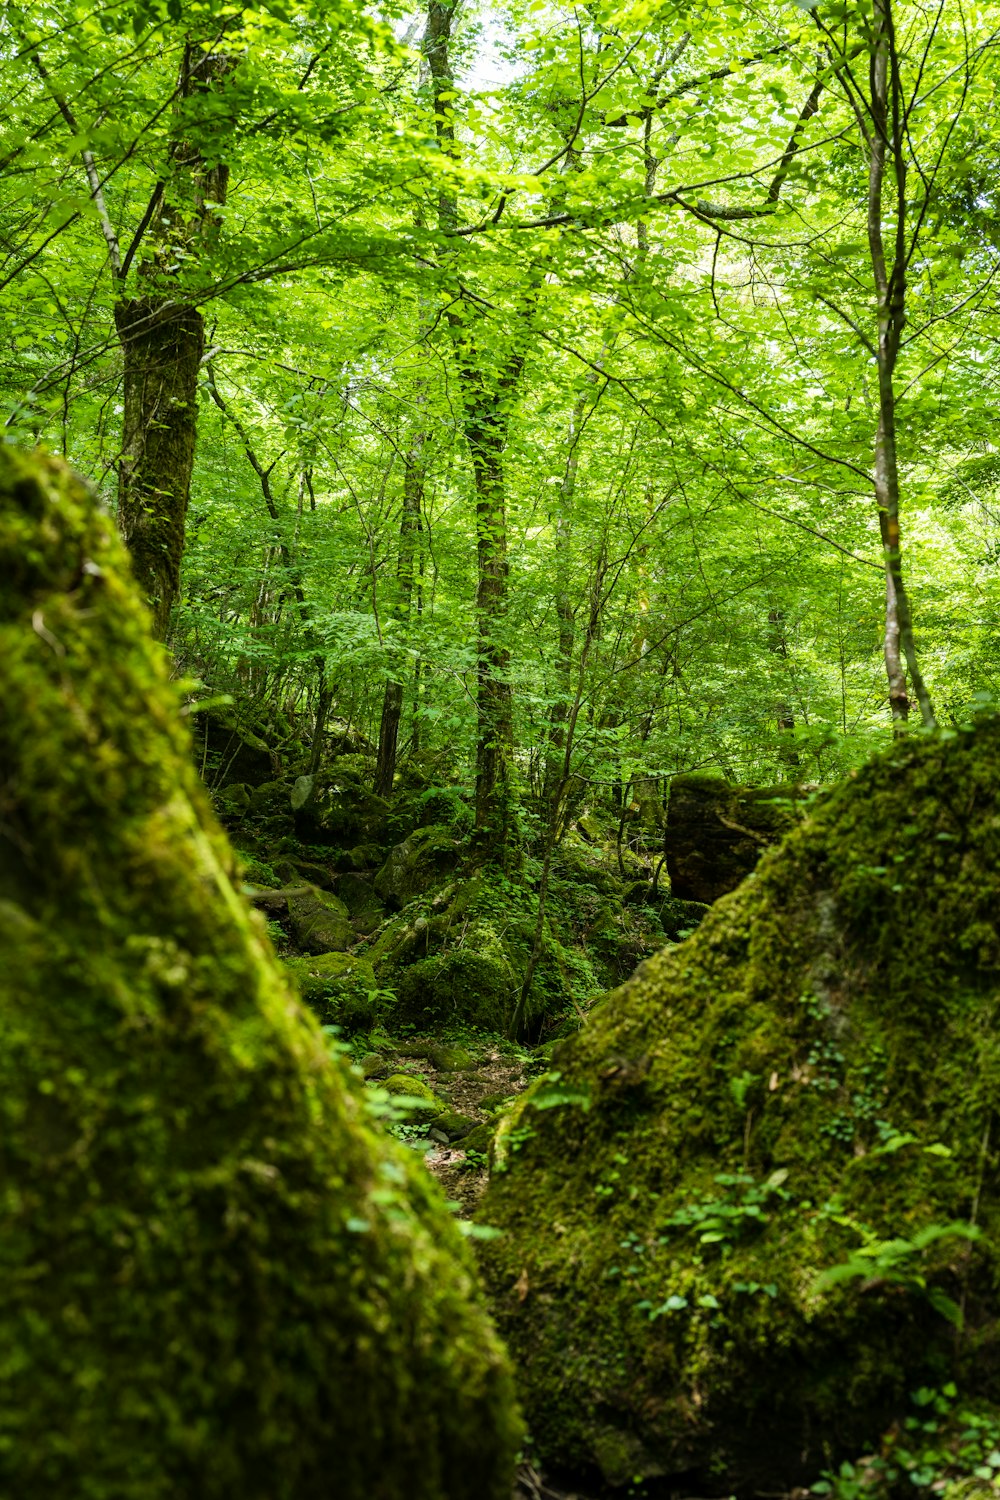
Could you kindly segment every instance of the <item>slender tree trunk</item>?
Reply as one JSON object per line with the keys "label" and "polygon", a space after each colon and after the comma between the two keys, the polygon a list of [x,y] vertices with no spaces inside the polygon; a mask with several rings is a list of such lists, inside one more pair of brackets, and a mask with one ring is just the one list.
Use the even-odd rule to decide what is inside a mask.
{"label": "slender tree trunk", "polygon": [[[870,256],[878,301],[878,337],[876,349],[879,397],[879,412],[874,455],[874,482],[886,571],[886,621],[884,652],[892,720],[898,733],[905,727],[909,709],[903,660],[926,727],[936,723],[933,707],[918,664],[910,603],[903,576],[900,523],[900,490],[897,447],[894,375],[906,313],[907,216],[906,179],[900,81],[891,0],[874,0],[874,36],[870,73],[870,115],[859,117],[869,145],[869,184],[867,226]],[[891,257],[886,254],[883,205],[887,160],[891,163],[894,186],[892,212],[895,224]]]}
{"label": "slender tree trunk", "polygon": [[[464,426],[472,463],[476,496],[477,584],[477,683],[476,836],[493,861],[506,866],[514,856],[516,847],[513,776],[513,710],[509,650],[504,641],[508,591],[507,535],[503,461],[512,398],[523,367],[523,354],[518,350],[508,358],[498,378],[486,379],[473,336],[462,313],[450,308],[447,318],[455,336],[464,409]],[[436,139],[444,157],[456,158],[453,99],[455,85],[450,60],[451,25],[457,6],[429,0],[423,48],[431,78]],[[458,205],[454,190],[444,186],[438,200],[438,228],[445,232],[458,224]]]}
{"label": "slender tree trunk", "polygon": [[[138,269],[141,294],[117,301],[114,318],[124,357],[124,419],[119,475],[119,525],[132,557],[134,572],[150,603],[157,636],[165,636],[172,607],[178,592],[197,428],[197,379],[204,348],[204,327],[200,310],[167,288],[179,265],[218,229],[216,208],[225,202],[229,170],[223,163],[206,167],[196,147],[181,141],[172,152],[170,186],[155,196],[147,234],[148,253]],[[236,63],[230,56],[204,53],[196,43],[188,42],[181,65],[180,90],[182,97],[217,88]]]}
{"label": "slender tree trunk", "polygon": [[486,416],[480,411],[467,426],[475,477],[478,580],[477,597],[477,687],[478,721],[476,768],[476,829],[501,863],[506,863],[515,842],[512,775],[513,743],[513,698],[510,677],[510,652],[504,640],[508,597],[508,556],[502,455],[506,432],[497,430],[493,412]]}
{"label": "slender tree trunk", "polygon": [[[800,760],[791,737],[795,728],[795,719],[792,707],[783,694],[779,694],[774,706],[774,710],[779,736],[778,758],[786,767],[799,767]],[[788,661],[788,647],[784,627],[784,612],[779,608],[771,608],[768,614],[768,642],[770,651],[783,664]]]}
{"label": "slender tree trunk", "polygon": [[[405,629],[410,617],[414,577],[414,554],[420,523],[423,497],[425,432],[418,430],[405,459],[402,512],[397,567],[397,595],[393,612],[401,629]],[[404,687],[401,677],[395,676],[386,681],[383,699],[374,787],[376,794],[387,798],[391,796],[396,768],[399,729],[403,707]]]}

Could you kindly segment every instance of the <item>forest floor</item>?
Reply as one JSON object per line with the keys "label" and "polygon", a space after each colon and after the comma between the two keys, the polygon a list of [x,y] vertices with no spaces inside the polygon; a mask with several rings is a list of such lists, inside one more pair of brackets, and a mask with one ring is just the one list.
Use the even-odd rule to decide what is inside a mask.
{"label": "forest floor", "polygon": [[[460,1044],[469,1061],[459,1069],[442,1067],[436,1059],[450,1048],[438,1037],[414,1037],[403,1043],[387,1044],[379,1049],[381,1065],[377,1072],[366,1071],[369,1081],[377,1086],[381,1078],[407,1074],[421,1080],[455,1112],[488,1127],[494,1123],[499,1110],[526,1087],[538,1066],[530,1052],[498,1037],[481,1034],[477,1036],[463,1035]],[[488,1150],[467,1147],[465,1142],[448,1143],[432,1128],[404,1125],[396,1130],[421,1152],[424,1164],[441,1185],[459,1217],[471,1219],[488,1181]]]}

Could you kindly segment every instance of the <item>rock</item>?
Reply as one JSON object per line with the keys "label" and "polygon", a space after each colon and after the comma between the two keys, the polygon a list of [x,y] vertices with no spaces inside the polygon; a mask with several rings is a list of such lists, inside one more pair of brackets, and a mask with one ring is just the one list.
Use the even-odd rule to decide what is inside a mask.
{"label": "rock", "polygon": [[507,1363],[481,1306],[467,1251],[441,1195],[422,1167],[373,1125],[360,1082],[331,1056],[319,1029],[289,991],[257,917],[240,895],[236,863],[199,782],[166,651],[154,642],[112,522],[60,463],[0,449],[0,797],[0,1349],[0,1492],[9,1497],[87,1496],[132,1500],[245,1496],[355,1500],[508,1500],[519,1433]]}
{"label": "rock", "polygon": [[352,873],[340,874],[337,883],[337,893],[347,908],[355,932],[361,935],[369,935],[377,929],[385,917],[385,907],[374,892],[370,880]]}
{"label": "rock", "polygon": [[386,1071],[385,1059],[378,1053],[373,1052],[366,1054],[362,1057],[358,1066],[365,1080],[375,1078]]}
{"label": "rock", "polygon": [[315,779],[313,775],[299,775],[293,785],[290,797],[290,804],[293,812],[299,811],[306,803],[313,793]]}
{"label": "rock", "polygon": [[276,755],[264,737],[255,728],[243,721],[235,705],[218,705],[199,710],[196,705],[192,728],[196,757],[199,765],[204,765],[206,782],[215,789],[241,783],[254,788],[273,779],[278,764]]}
{"label": "rock", "polygon": [[462,850],[462,844],[453,837],[449,829],[435,824],[418,830],[390,851],[384,864],[375,877],[373,884],[374,891],[390,909],[399,910],[456,869]]}
{"label": "rock", "polygon": [[288,895],[283,889],[257,888],[248,892],[250,902],[255,907],[266,913],[269,918],[276,919],[288,916]]}
{"label": "rock", "polygon": [[445,1113],[447,1106],[421,1077],[403,1072],[398,1072],[388,1077],[381,1085],[390,1095],[405,1097],[422,1102],[411,1105],[411,1112],[415,1118],[429,1120]]}
{"label": "rock", "polygon": [[347,848],[378,843],[384,835],[388,813],[388,803],[370,790],[370,773],[349,767],[341,757],[325,776],[315,778],[312,794],[295,815],[297,829],[303,841]]}
{"label": "rock", "polygon": [[664,933],[669,940],[676,942],[690,935],[697,927],[710,910],[709,906],[700,902],[680,900],[669,895],[660,903],[659,916]]}
{"label": "rock", "polygon": [[273,830],[286,828],[290,829],[292,825],[291,790],[289,783],[282,781],[270,781],[256,787],[251,795],[248,815],[256,822],[263,823]]}
{"label": "rock", "polygon": [[344,951],[354,943],[355,937],[346,906],[336,897],[326,891],[312,890],[305,894],[288,897],[288,911],[296,943],[307,952],[315,954]]}
{"label": "rock", "polygon": [[478,1120],[453,1110],[448,1110],[435,1117],[431,1123],[433,1128],[443,1133],[449,1142],[459,1142],[471,1133],[478,1125]]}
{"label": "rock", "polygon": [[553,868],[555,872],[570,881],[588,886],[604,894],[613,894],[620,900],[624,885],[620,878],[602,862],[599,853],[588,848],[578,840],[567,837],[559,846],[553,857]]}
{"label": "rock", "polygon": [[331,889],[333,882],[332,874],[328,866],[310,860],[286,857],[275,861],[274,870],[285,885],[292,887],[307,884],[327,890]]}
{"label": "rock", "polygon": [[400,1056],[424,1058],[439,1072],[456,1072],[470,1068],[473,1064],[472,1054],[465,1048],[457,1044],[426,1040],[421,1042],[402,1045],[397,1049]]}
{"label": "rock", "polygon": [[[578,1036],[561,1042],[551,1070],[502,1119],[496,1150],[498,1165],[481,1213],[505,1234],[481,1246],[485,1279],[521,1377],[521,1395],[540,1461],[579,1474],[598,1469],[610,1485],[645,1476],[688,1494],[785,1493],[877,1443],[912,1391],[954,1370],[955,1329],[944,1314],[964,1302],[964,1366],[979,1398],[1000,1396],[1000,1197],[991,1123],[1000,1102],[1000,1053],[994,1043],[1000,995],[1000,721],[992,718],[974,730],[904,740],[821,799],[737,891],[719,900],[687,943],[661,952],[591,1012]],[[935,1230],[974,1213],[982,1236],[974,1242]]]}
{"label": "rock", "polygon": [[371,844],[361,844],[342,852],[337,856],[336,865],[338,870],[348,872],[361,872],[373,870],[379,868],[383,862],[383,856],[378,846]]}
{"label": "rock", "polygon": [[498,1092],[483,1097],[479,1100],[478,1107],[485,1112],[489,1113],[500,1109],[512,1099],[513,1095],[508,1092]]}
{"label": "rock", "polygon": [[476,1151],[484,1154],[488,1153],[492,1144],[496,1129],[495,1124],[491,1122],[478,1124],[461,1141],[462,1148],[466,1151]]}
{"label": "rock", "polygon": [[378,988],[373,969],[366,960],[343,952],[327,952],[314,956],[285,959],[285,965],[295,980],[300,994],[323,1024],[335,1024],[350,1032],[370,1030],[377,1020],[379,1007],[374,997]]}
{"label": "rock", "polygon": [[238,825],[249,810],[251,799],[251,793],[248,785],[238,783],[224,787],[213,793],[212,799],[218,816],[226,825]]}
{"label": "rock", "polygon": [[665,835],[666,863],[673,897],[709,904],[733,889],[754,869],[762,853],[793,827],[799,815],[797,805],[804,796],[803,788],[790,784],[759,788],[728,783],[720,775],[700,772],[675,776],[670,783]]}
{"label": "rock", "polygon": [[[516,979],[499,941],[485,942],[482,928],[487,924],[479,924],[479,932],[471,934],[469,946],[449,950],[409,964],[396,974],[396,1022],[422,1029],[439,1029],[456,1022],[494,1032],[502,1030],[516,1000]],[[475,945],[477,938],[484,943],[480,952]]]}
{"label": "rock", "polygon": [[600,844],[605,841],[606,834],[600,819],[591,810],[586,810],[578,818],[576,822],[576,829],[588,844]]}
{"label": "rock", "polygon": [[416,791],[403,791],[394,796],[388,824],[388,835],[397,843],[403,841],[416,830],[433,825],[448,831],[453,837],[460,838],[471,830],[474,819],[473,811],[459,790],[453,787],[432,786]]}

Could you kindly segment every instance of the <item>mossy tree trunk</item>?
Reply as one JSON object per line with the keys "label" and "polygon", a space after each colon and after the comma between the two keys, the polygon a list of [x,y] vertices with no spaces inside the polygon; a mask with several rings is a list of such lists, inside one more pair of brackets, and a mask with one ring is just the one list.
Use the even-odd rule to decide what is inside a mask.
{"label": "mossy tree trunk", "polygon": [[[144,219],[143,239],[147,252],[138,268],[139,294],[119,299],[114,316],[124,359],[124,420],[119,475],[119,525],[132,557],[134,571],[152,610],[156,635],[165,637],[179,585],[197,430],[198,374],[204,351],[204,322],[199,308],[175,284],[180,268],[218,233],[217,209],[225,203],[229,176],[225,162],[206,160],[198,146],[182,139],[172,149],[168,181],[156,188]],[[198,94],[221,88],[237,61],[227,54],[206,52],[191,40],[184,49],[178,86],[180,104]],[[137,237],[121,269],[123,283],[140,242]]]}
{"label": "mossy tree trunk", "polygon": [[[426,435],[421,424],[414,433],[404,459],[403,501],[400,525],[396,580],[396,596],[393,602],[393,615],[401,630],[405,630],[410,618],[413,595],[415,554],[420,531],[424,484]],[[380,724],[374,790],[377,795],[388,798],[392,795],[397,760],[399,731],[403,707],[404,685],[400,675],[394,675],[386,680]],[[418,404],[423,405],[421,391],[418,395]]]}

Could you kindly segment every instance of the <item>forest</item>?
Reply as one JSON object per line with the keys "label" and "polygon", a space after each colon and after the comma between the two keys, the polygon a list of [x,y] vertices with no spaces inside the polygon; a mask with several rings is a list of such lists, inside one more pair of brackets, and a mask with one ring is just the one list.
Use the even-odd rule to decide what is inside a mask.
{"label": "forest", "polygon": [[0,1500],[986,1500],[1000,1485],[1000,452],[995,442],[1000,254],[1000,6],[960,0],[52,0],[1,0],[0,49]]}

